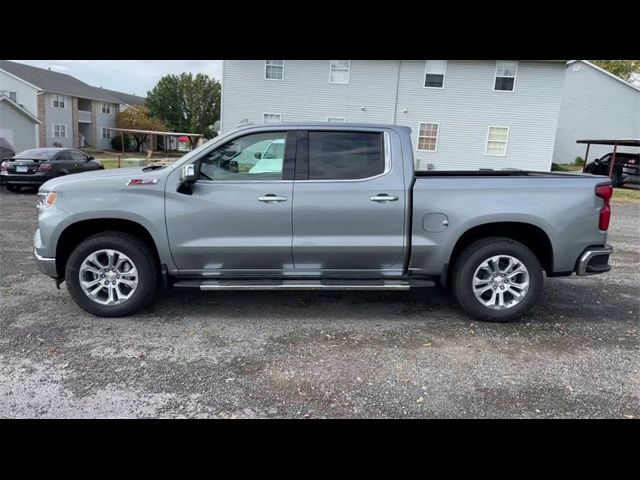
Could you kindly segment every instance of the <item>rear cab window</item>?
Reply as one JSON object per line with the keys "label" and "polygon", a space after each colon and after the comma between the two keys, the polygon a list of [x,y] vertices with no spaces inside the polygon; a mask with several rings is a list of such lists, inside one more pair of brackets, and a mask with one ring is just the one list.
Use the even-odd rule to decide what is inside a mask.
{"label": "rear cab window", "polygon": [[333,131],[308,131],[308,180],[359,180],[374,177],[384,173],[385,169],[384,144],[383,132]]}

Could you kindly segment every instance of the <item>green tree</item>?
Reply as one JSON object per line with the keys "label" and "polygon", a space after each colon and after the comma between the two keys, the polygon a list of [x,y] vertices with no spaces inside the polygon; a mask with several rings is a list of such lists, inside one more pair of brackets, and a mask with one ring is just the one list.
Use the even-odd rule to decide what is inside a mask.
{"label": "green tree", "polygon": [[[151,116],[148,107],[141,105],[130,106],[118,115],[117,128],[159,131],[166,131],[167,127],[163,122]],[[148,136],[147,134],[130,134],[135,144],[135,151],[138,151]]]}
{"label": "green tree", "polygon": [[636,82],[640,82],[640,60],[592,60],[592,63],[623,79],[632,83]]}
{"label": "green tree", "polygon": [[151,114],[165,122],[168,127],[174,131],[186,133],[202,133],[207,139],[217,135],[210,128],[220,117],[220,108],[221,88],[220,83],[204,74],[199,73],[194,76],[190,73],[183,73],[179,75],[167,75],[161,78],[152,90],[148,92],[145,104],[149,107]]}

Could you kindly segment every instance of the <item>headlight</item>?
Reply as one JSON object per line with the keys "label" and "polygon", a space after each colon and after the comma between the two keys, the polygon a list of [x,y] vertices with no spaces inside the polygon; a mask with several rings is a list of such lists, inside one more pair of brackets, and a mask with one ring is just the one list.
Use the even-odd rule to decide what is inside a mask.
{"label": "headlight", "polygon": [[45,208],[53,205],[55,201],[57,196],[56,192],[38,192],[37,197],[37,208]]}

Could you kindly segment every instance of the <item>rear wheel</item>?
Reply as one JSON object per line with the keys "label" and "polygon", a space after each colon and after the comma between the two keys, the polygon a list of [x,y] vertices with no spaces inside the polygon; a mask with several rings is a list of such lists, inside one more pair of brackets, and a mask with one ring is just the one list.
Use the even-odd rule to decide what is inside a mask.
{"label": "rear wheel", "polygon": [[7,189],[12,192],[16,192],[16,193],[20,191],[21,189],[22,188],[18,185],[7,185]]}
{"label": "rear wheel", "polygon": [[475,242],[467,247],[459,256],[455,263],[452,282],[453,292],[456,299],[467,312],[479,320],[493,322],[507,322],[515,320],[527,313],[537,301],[542,291],[543,281],[542,268],[536,256],[524,245],[506,237],[489,237]]}
{"label": "rear wheel", "polygon": [[136,237],[122,232],[108,232],[90,237],[82,242],[73,250],[66,264],[65,277],[69,292],[78,305],[88,312],[98,316],[111,317],[131,315],[150,306],[154,299],[160,284],[160,274],[158,265],[152,252],[146,244]]}
{"label": "rear wheel", "polygon": [[611,182],[612,180],[612,186],[615,188],[621,188],[624,184],[623,180],[622,179],[622,169],[617,169],[613,171]]}

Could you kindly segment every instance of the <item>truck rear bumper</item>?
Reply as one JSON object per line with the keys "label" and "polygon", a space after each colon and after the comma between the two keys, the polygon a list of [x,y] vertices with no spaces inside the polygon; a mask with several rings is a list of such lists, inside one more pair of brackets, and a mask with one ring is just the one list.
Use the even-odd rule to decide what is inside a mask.
{"label": "truck rear bumper", "polygon": [[602,245],[604,246],[589,247],[582,253],[578,259],[576,266],[576,274],[581,276],[588,275],[598,274],[607,272],[611,270],[611,266],[609,264],[609,256],[613,251],[613,247],[609,245]]}

